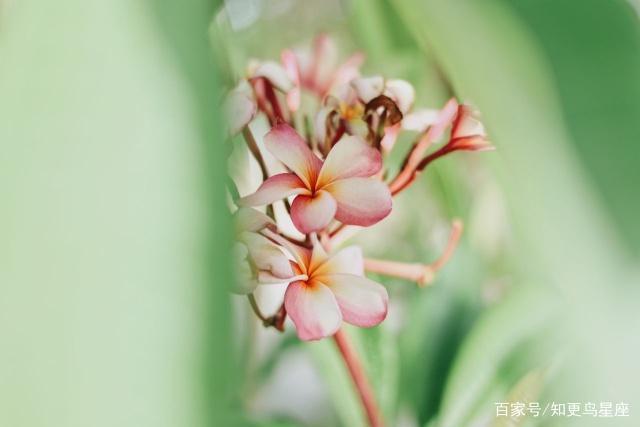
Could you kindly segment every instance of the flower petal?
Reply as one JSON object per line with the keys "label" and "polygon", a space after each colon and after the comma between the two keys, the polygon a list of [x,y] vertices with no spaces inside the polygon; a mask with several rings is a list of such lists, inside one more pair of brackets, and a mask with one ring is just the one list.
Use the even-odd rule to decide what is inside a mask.
{"label": "flower petal", "polygon": [[461,104],[458,109],[457,115],[453,125],[451,138],[454,139],[472,136],[486,136],[486,132],[483,123],[479,120],[477,112],[471,107],[469,105]]}
{"label": "flower petal", "polygon": [[331,107],[323,107],[318,110],[314,122],[314,136],[319,146],[324,146],[325,141],[327,136],[327,118],[330,113],[335,110]]}
{"label": "flower petal", "polygon": [[247,86],[245,88],[246,81],[241,83],[229,93],[224,101],[223,109],[229,124],[229,132],[234,135],[241,131],[252,120],[256,113],[256,104],[252,96],[251,89]]}
{"label": "flower petal", "polygon": [[439,116],[439,111],[435,109],[421,109],[405,115],[402,120],[402,128],[406,130],[412,131],[423,132],[430,126],[436,123]]}
{"label": "flower petal", "polygon": [[299,338],[303,340],[316,340],[333,335],[340,328],[342,321],[342,317],[334,295],[329,288],[319,282],[311,286],[299,281],[290,284],[287,288],[285,295],[285,307],[295,325]]}
{"label": "flower petal", "polygon": [[306,234],[315,231],[319,231],[325,228],[335,216],[337,208],[336,200],[326,191],[318,191],[312,196],[299,195],[293,201],[291,208],[291,217],[294,224],[301,233]]}
{"label": "flower petal", "polygon": [[311,239],[313,246],[311,256],[309,263],[308,272],[313,276],[317,275],[317,269],[326,262],[329,258],[329,256],[322,245],[319,242],[316,235],[312,233]]}
{"label": "flower petal", "polygon": [[451,98],[445,105],[440,112],[436,121],[429,129],[426,138],[431,141],[435,141],[439,139],[442,135],[447,127],[451,124],[456,116],[458,109],[458,104],[455,98]]}
{"label": "flower petal", "polygon": [[275,201],[280,200],[294,194],[298,194],[309,193],[305,185],[294,173],[281,173],[273,176],[264,181],[258,189],[253,194],[243,197],[237,201],[238,206],[259,206],[269,204]]}
{"label": "flower petal", "polygon": [[383,76],[373,76],[371,77],[364,77],[356,78],[351,81],[352,86],[363,103],[367,103],[376,97],[382,94],[385,85]]}
{"label": "flower petal", "polygon": [[357,52],[351,56],[343,63],[338,68],[335,72],[333,78],[332,86],[344,85],[349,83],[352,80],[360,75],[359,68],[363,63],[365,59],[365,55],[361,52]]}
{"label": "flower petal", "polygon": [[346,224],[368,226],[376,223],[384,218],[391,212],[392,204],[391,194],[387,185],[380,181],[374,179],[362,178],[351,178],[337,181],[323,188],[329,192],[336,200],[338,204],[337,211],[335,217],[340,221]]}
{"label": "flower petal", "polygon": [[258,285],[248,260],[249,253],[246,245],[241,242],[235,242],[232,249],[231,254],[233,262],[235,276],[234,285],[231,290],[233,293],[242,294],[248,294],[254,291],[257,286]]}
{"label": "flower petal", "polygon": [[265,145],[270,152],[296,174],[305,184],[308,188],[312,188],[315,181],[322,166],[322,161],[312,152],[303,138],[299,136],[295,130],[287,124],[282,123],[275,126],[265,135],[264,139]]}
{"label": "flower petal", "polygon": [[267,215],[255,209],[242,207],[235,212],[233,216],[236,228],[240,231],[256,232],[268,226],[275,226],[275,222]]}
{"label": "flower petal", "polygon": [[318,179],[318,188],[340,179],[355,177],[369,177],[379,172],[382,166],[382,160],[380,152],[367,144],[362,138],[356,136],[346,135],[338,141],[328,154],[320,172]]}
{"label": "flower petal", "polygon": [[[364,275],[364,261],[361,248],[357,246],[349,246],[338,251],[315,269],[313,273],[315,277],[332,274],[350,274],[362,276]],[[321,277],[319,280],[322,281]]]}
{"label": "flower petal", "polygon": [[392,150],[397,140],[399,134],[402,128],[401,123],[396,123],[395,125],[384,127],[384,135],[381,141],[380,140],[380,145],[385,152],[388,153]]}
{"label": "flower petal", "polygon": [[286,95],[287,106],[292,111],[296,111],[299,109],[301,100],[300,81],[298,62],[297,57],[293,51],[288,48],[281,53],[281,61],[289,79],[293,82],[294,86]]}
{"label": "flower petal", "polygon": [[398,107],[403,114],[407,113],[411,108],[415,99],[415,91],[412,85],[407,81],[399,79],[393,79],[387,81],[385,85],[385,92],[389,97],[395,101]]}
{"label": "flower petal", "polygon": [[337,47],[333,39],[329,36],[325,34],[321,34],[314,39],[313,50],[313,67],[311,71],[310,81],[314,89],[322,93],[326,92],[331,85],[338,60],[338,52]]}
{"label": "flower petal", "polygon": [[[245,232],[240,234],[240,240],[246,244],[251,261],[258,270],[267,272],[272,276],[279,279],[286,279],[295,276],[288,257],[280,250],[278,246],[265,237],[257,233],[249,232]],[[281,280],[276,282],[283,282]]]}
{"label": "flower petal", "polygon": [[387,314],[388,300],[388,294],[385,288],[380,284],[365,277],[351,274],[333,274],[322,278],[333,293],[340,308],[344,321],[360,327],[371,327],[377,325],[385,319]]}
{"label": "flower petal", "polygon": [[266,61],[259,64],[252,73],[254,77],[262,77],[267,79],[275,87],[283,92],[287,92],[293,88],[293,83],[289,77],[285,68],[281,65],[273,61]]}

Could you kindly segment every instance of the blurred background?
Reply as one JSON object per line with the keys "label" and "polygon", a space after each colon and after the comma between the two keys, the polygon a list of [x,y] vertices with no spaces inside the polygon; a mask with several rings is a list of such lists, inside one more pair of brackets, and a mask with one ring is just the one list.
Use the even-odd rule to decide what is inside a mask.
{"label": "blurred background", "polygon": [[[452,217],[463,218],[466,228],[457,254],[427,290],[412,283],[380,277],[392,296],[388,320],[374,330],[348,330],[361,353],[388,426],[637,426],[640,310],[640,31],[637,2],[617,0],[390,0],[230,0],[225,2],[150,0],[0,1],[0,426],[365,426],[365,419],[333,342],[300,343],[290,325],[284,334],[260,328],[243,300],[225,291],[232,279],[229,252],[231,235],[223,191],[229,142],[224,139],[220,100],[251,58],[277,59],[282,48],[307,44],[320,31],[336,37],[343,56],[360,49],[368,56],[362,72],[406,79],[416,86],[418,107],[439,107],[451,94],[478,106],[497,151],[453,154],[429,167],[416,185],[396,198],[394,213],[379,226],[356,237],[368,256],[429,263],[443,248]],[[630,418],[540,417],[513,421],[495,417],[495,402],[628,402]],[[277,306],[279,289],[257,295],[263,304]],[[408,148],[410,134],[398,146]]]}

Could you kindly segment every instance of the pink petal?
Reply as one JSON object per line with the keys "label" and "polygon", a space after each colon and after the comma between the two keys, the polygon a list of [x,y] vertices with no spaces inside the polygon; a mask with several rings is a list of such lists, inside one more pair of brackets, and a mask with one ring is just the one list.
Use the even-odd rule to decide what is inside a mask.
{"label": "pink petal", "polygon": [[381,146],[387,154],[390,152],[394,146],[402,127],[401,123],[397,123],[397,124],[390,126],[384,128],[384,135],[380,143]]}
{"label": "pink petal", "polygon": [[338,68],[334,73],[332,85],[334,86],[348,84],[350,81],[359,76],[359,69],[365,59],[364,53],[359,52],[354,54],[350,57],[341,65]]}
{"label": "pink petal", "polygon": [[285,70],[289,78],[295,86],[287,92],[286,99],[288,108],[292,111],[296,111],[299,109],[301,100],[300,81],[298,62],[297,58],[294,52],[286,48],[281,54],[281,60]]}
{"label": "pink petal", "polygon": [[340,250],[327,259],[319,266],[314,271],[314,277],[318,277],[320,281],[323,281],[320,276],[332,274],[351,274],[360,276],[364,275],[364,261],[361,248],[357,246],[350,246]]}
{"label": "pink petal", "polygon": [[484,126],[477,116],[477,112],[473,110],[469,105],[461,104],[458,109],[457,117],[453,125],[451,138],[454,139],[471,136],[485,136],[486,134]]}
{"label": "pink petal", "polygon": [[340,308],[344,321],[360,327],[371,327],[377,325],[385,319],[387,314],[388,298],[388,294],[385,288],[380,284],[365,277],[351,274],[335,274],[324,277],[326,284],[333,293]]}
{"label": "pink petal", "polygon": [[326,191],[318,191],[312,196],[299,195],[293,201],[291,208],[291,217],[294,224],[301,233],[306,234],[315,231],[321,231],[327,226],[334,217],[337,209],[337,204],[335,199]]}
{"label": "pink petal", "polygon": [[415,99],[415,91],[412,85],[407,81],[399,79],[393,79],[387,81],[385,85],[385,92],[389,97],[395,101],[398,107],[403,114],[407,113],[411,108]]}
{"label": "pink petal", "polygon": [[310,81],[315,89],[323,93],[327,91],[332,82],[338,59],[338,50],[332,38],[325,34],[321,34],[314,40],[313,53],[313,67],[311,71]]}
{"label": "pink petal", "polygon": [[382,167],[382,160],[380,152],[370,146],[360,137],[345,135],[336,144],[329,153],[320,172],[318,179],[318,188],[340,179],[355,177],[369,177],[379,172]]}
{"label": "pink petal", "polygon": [[287,289],[285,295],[285,307],[288,313],[295,325],[299,338],[306,341],[311,340],[316,340],[333,335],[340,328],[342,321],[342,317],[334,295],[329,288],[319,282],[310,287],[306,283],[298,281],[290,284]]}
{"label": "pink petal", "polygon": [[273,127],[264,137],[265,145],[270,152],[296,174],[305,184],[308,188],[312,188],[315,181],[322,166],[322,161],[312,152],[303,138],[299,136],[295,130],[287,124],[282,123]]}
{"label": "pink petal", "polygon": [[238,206],[259,206],[269,204],[275,201],[283,199],[291,195],[309,193],[305,185],[295,174],[289,173],[281,173],[273,176],[264,181],[260,187],[253,194],[243,197],[237,201]]}
{"label": "pink petal", "polygon": [[329,192],[336,200],[338,204],[337,211],[335,217],[340,221],[346,224],[368,226],[376,223],[387,216],[391,212],[392,204],[391,194],[387,185],[380,181],[374,179],[362,178],[351,178],[337,181],[323,188]]}
{"label": "pink petal", "polygon": [[352,87],[354,88],[358,96],[362,101],[363,103],[367,103],[376,97],[382,94],[385,85],[383,76],[373,76],[371,77],[362,77],[354,79],[351,82]]}
{"label": "pink petal", "polygon": [[322,266],[329,258],[328,254],[327,254],[322,245],[318,241],[317,236],[312,235],[312,242],[313,246],[308,270],[313,276],[317,275],[318,268]]}
{"label": "pink petal", "polygon": [[427,136],[428,140],[432,141],[436,141],[441,137],[445,130],[453,121],[456,116],[458,108],[458,104],[455,98],[451,98],[445,105],[442,110],[441,110],[435,123],[429,128]]}

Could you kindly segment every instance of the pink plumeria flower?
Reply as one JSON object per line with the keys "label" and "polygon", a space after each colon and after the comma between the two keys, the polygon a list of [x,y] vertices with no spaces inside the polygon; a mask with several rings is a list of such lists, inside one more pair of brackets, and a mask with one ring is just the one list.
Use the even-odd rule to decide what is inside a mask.
{"label": "pink plumeria flower", "polygon": [[426,139],[430,141],[436,141],[442,137],[449,126],[451,126],[451,131],[448,139],[445,145],[449,147],[451,151],[457,150],[476,151],[483,151],[495,149],[489,141],[483,124],[479,119],[479,114],[474,108],[467,104],[459,104],[455,98],[451,98],[440,111],[434,114],[425,114],[416,130],[421,131],[420,125],[424,125],[428,128],[426,136]]}
{"label": "pink plumeria flower", "polygon": [[334,218],[346,224],[364,226],[370,226],[380,221],[390,213],[392,206],[392,199],[388,187],[379,180],[367,178],[381,171],[382,161],[380,153],[355,136],[345,136],[332,148],[324,162],[317,157],[309,148],[306,142],[288,124],[278,124],[264,138],[266,148],[293,172],[274,175],[263,182],[256,192],[239,200],[241,206],[257,206],[269,204],[296,194],[291,207],[291,217],[296,228],[304,234],[323,230]]}
{"label": "pink plumeria flower", "polygon": [[361,327],[374,327],[386,318],[388,303],[388,293],[382,285],[365,277],[363,256],[359,247],[354,246],[345,248],[329,256],[313,236],[314,244],[312,251],[290,244],[289,248],[295,259],[293,265],[296,275],[301,279],[290,282],[285,294],[285,308],[295,325],[299,338],[303,340],[316,340],[333,335],[337,332],[343,321]]}
{"label": "pink plumeria flower", "polygon": [[495,148],[488,139],[483,123],[479,119],[479,113],[469,105],[465,104],[459,104],[456,115],[453,121],[449,145],[457,150],[478,151],[487,151]]}
{"label": "pink plumeria flower", "polygon": [[324,33],[315,38],[311,49],[285,50],[282,54],[282,61],[290,79],[294,81],[296,89],[288,99],[289,107],[295,111],[299,107],[300,97],[300,88],[305,89],[316,94],[321,99],[334,87],[348,82],[359,75],[359,68],[364,60],[364,55],[357,53],[353,55],[340,65],[338,61],[338,51],[333,39]]}
{"label": "pink plumeria flower", "polygon": [[248,208],[241,208],[233,214],[236,228],[236,241],[233,248],[236,271],[236,285],[234,289],[234,293],[245,294],[253,292],[258,285],[284,283],[295,277],[289,258],[277,245],[259,233],[262,229],[275,229],[275,224],[272,219],[257,210]]}
{"label": "pink plumeria flower", "polygon": [[247,68],[247,75],[246,79],[242,79],[227,95],[224,101],[223,107],[229,124],[229,132],[233,135],[238,133],[253,120],[257,112],[258,104],[255,91],[250,82],[256,79],[265,79],[275,88],[284,93],[288,92],[293,88],[293,84],[282,66],[276,62],[270,61],[261,62],[257,61],[252,61]]}

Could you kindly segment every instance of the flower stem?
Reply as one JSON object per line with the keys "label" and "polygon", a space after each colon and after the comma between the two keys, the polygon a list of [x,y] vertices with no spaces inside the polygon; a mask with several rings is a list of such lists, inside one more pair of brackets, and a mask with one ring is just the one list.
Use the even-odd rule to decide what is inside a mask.
{"label": "flower stem", "polygon": [[370,427],[382,427],[383,424],[379,409],[377,405],[373,391],[363,369],[363,367],[346,333],[343,329],[339,329],[333,337],[338,348],[351,376],[366,414]]}
{"label": "flower stem", "polygon": [[267,179],[269,175],[267,169],[264,159],[252,133],[248,126],[245,126],[242,131],[243,136],[248,147],[258,164],[261,170],[263,180]]}
{"label": "flower stem", "polygon": [[248,300],[252,309],[254,313],[263,323],[267,321],[267,319],[262,313],[256,302],[255,297],[252,293],[247,295]]}

